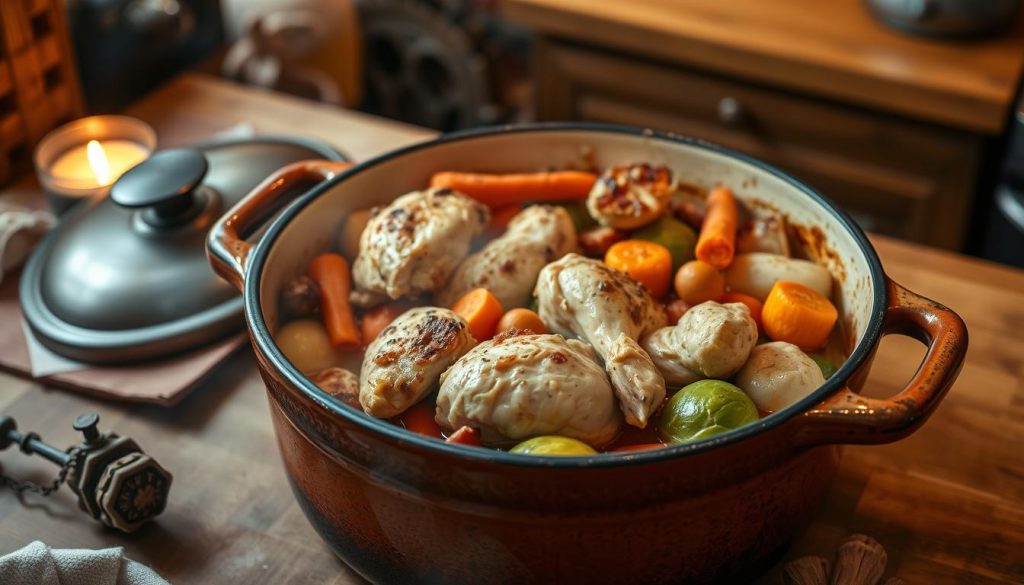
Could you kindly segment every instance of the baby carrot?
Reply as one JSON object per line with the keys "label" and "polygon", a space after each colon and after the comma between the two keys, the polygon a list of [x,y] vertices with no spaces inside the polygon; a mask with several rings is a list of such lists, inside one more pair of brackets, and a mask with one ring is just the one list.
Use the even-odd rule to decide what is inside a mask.
{"label": "baby carrot", "polygon": [[777,281],[765,301],[762,311],[762,321],[766,333],[772,340],[789,342],[805,350],[819,348],[825,344],[838,317],[838,312],[829,299],[805,285],[790,281]]}
{"label": "baby carrot", "polygon": [[361,333],[363,342],[369,344],[396,318],[406,310],[406,306],[398,303],[387,303],[373,308],[366,312],[361,321]]}
{"label": "baby carrot", "polygon": [[494,336],[499,321],[503,315],[504,311],[499,300],[489,291],[483,288],[477,288],[465,294],[453,305],[452,310],[467,321],[470,332],[477,341],[484,341]]}
{"label": "baby carrot", "polygon": [[697,258],[710,264],[718,270],[722,270],[728,267],[732,262],[734,254],[736,233],[738,224],[738,208],[734,195],[730,189],[723,187],[719,187],[712,190],[707,199],[707,211],[701,229],[695,252]]}
{"label": "baby carrot", "polygon": [[613,244],[605,254],[605,262],[608,266],[625,273],[638,282],[644,285],[654,297],[659,298],[663,297],[667,294],[672,276],[672,257],[668,249],[661,245],[653,242],[642,240],[627,240]]}
{"label": "baby carrot", "polygon": [[349,300],[351,285],[351,277],[348,261],[338,254],[328,253],[317,256],[309,265],[308,274],[321,288],[321,311],[326,329],[333,345],[341,349],[358,349],[362,344],[360,330],[356,322]]}
{"label": "baby carrot", "polygon": [[555,171],[525,174],[485,174],[454,172],[440,172],[432,175],[430,187],[447,187],[471,197],[493,208],[522,203],[544,201],[551,202],[586,199],[596,179],[595,174],[579,171]]}

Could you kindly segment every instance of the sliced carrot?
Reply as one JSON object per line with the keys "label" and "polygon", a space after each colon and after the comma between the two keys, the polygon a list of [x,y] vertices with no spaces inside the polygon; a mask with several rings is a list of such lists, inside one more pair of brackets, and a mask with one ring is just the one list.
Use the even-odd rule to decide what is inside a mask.
{"label": "sliced carrot", "polygon": [[588,256],[598,258],[603,258],[611,246],[616,243],[624,240],[628,237],[626,233],[609,227],[596,227],[581,233],[578,238],[580,246],[584,253]]}
{"label": "sliced carrot", "polygon": [[663,297],[667,294],[672,276],[672,259],[670,251],[666,247],[653,242],[642,240],[627,240],[613,244],[605,255],[605,262],[608,266],[625,273],[638,282],[644,285],[651,294],[657,298]]}
{"label": "sliced carrot", "polygon": [[544,201],[549,202],[586,199],[596,179],[596,174],[578,171],[555,171],[525,174],[485,174],[454,172],[440,172],[433,175],[430,184],[432,188],[447,187],[471,197],[494,208],[523,203]]}
{"label": "sliced carrot", "polygon": [[746,305],[750,311],[751,315],[757,326],[759,332],[764,333],[762,317],[763,305],[756,297],[742,293],[729,291],[723,295],[720,302],[724,304],[737,302]]}
{"label": "sliced carrot", "polygon": [[666,312],[669,325],[674,325],[678,323],[681,318],[690,308],[690,304],[683,300],[677,298],[670,301],[666,304]]}
{"label": "sliced carrot", "polygon": [[450,434],[446,439],[447,443],[467,445],[470,446],[481,446],[481,438],[478,431],[468,426],[462,426],[457,430]]}
{"label": "sliced carrot", "polygon": [[349,300],[351,285],[351,277],[348,260],[338,254],[329,253],[320,255],[313,259],[308,268],[308,275],[319,285],[321,292],[321,311],[325,327],[332,344],[340,349],[350,350],[360,348],[362,344],[360,330],[356,322]]}
{"label": "sliced carrot", "polygon": [[548,332],[546,325],[537,313],[529,309],[521,308],[516,308],[508,311],[502,316],[497,325],[497,334],[510,329],[527,330],[539,334],[544,334]]}
{"label": "sliced carrot", "polygon": [[720,187],[712,190],[707,199],[707,210],[701,229],[695,252],[697,258],[710,264],[720,271],[726,268],[732,263],[734,255],[736,234],[738,225],[738,207],[731,189]]}
{"label": "sliced carrot", "polygon": [[490,339],[496,332],[497,325],[504,313],[500,302],[489,290],[482,288],[477,288],[465,294],[453,305],[452,310],[467,321],[470,332],[478,342]]}
{"label": "sliced carrot", "polygon": [[361,328],[362,339],[365,344],[369,344],[396,318],[407,310],[407,305],[400,303],[387,303],[373,308],[366,312],[363,317],[360,324]]}
{"label": "sliced carrot", "polygon": [[819,348],[825,344],[838,318],[838,312],[829,299],[812,289],[800,283],[789,281],[777,281],[765,301],[762,311],[762,319],[766,334],[774,340],[788,342],[807,350]]}
{"label": "sliced carrot", "polygon": [[414,405],[397,417],[397,421],[405,428],[410,431],[433,438],[443,439],[442,430],[435,420],[434,404],[433,400],[424,400]]}
{"label": "sliced carrot", "polygon": [[492,237],[497,237],[504,233],[513,217],[522,211],[522,206],[518,204],[514,204],[494,209],[491,215],[491,220],[487,228],[488,234]]}

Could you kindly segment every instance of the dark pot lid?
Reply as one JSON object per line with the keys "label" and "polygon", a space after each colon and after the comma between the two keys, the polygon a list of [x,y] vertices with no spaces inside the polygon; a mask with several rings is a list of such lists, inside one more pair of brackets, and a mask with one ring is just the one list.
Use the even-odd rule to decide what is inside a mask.
{"label": "dark pot lid", "polygon": [[24,270],[20,285],[20,300],[26,320],[40,341],[50,349],[72,359],[97,363],[133,362],[162,357],[197,347],[243,328],[242,302],[236,291],[213,273],[205,257],[205,236],[213,221],[273,172],[290,163],[310,159],[346,160],[338,151],[317,142],[285,138],[259,138],[248,140],[212,143],[192,149],[161,150],[125,174],[113,185],[109,198],[79,205],[36,247]]}

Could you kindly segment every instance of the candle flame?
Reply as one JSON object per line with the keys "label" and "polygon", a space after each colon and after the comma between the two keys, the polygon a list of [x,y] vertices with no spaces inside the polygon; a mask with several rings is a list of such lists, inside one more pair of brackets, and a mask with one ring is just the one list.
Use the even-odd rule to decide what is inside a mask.
{"label": "candle flame", "polygon": [[111,175],[109,162],[105,152],[101,144],[95,140],[90,140],[87,145],[87,157],[91,168],[96,178],[99,185],[103,186],[108,185],[111,181]]}

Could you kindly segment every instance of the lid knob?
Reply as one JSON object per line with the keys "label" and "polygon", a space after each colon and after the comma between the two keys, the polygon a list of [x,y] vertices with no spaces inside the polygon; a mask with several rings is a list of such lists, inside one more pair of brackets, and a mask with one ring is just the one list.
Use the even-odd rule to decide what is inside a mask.
{"label": "lid knob", "polygon": [[208,170],[208,162],[200,150],[182,148],[165,150],[154,153],[151,157],[124,173],[112,186],[110,196],[115,203],[125,208],[146,208],[143,217],[147,223],[158,227],[176,224],[191,218],[195,209],[195,199],[193,195]]}

